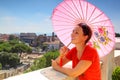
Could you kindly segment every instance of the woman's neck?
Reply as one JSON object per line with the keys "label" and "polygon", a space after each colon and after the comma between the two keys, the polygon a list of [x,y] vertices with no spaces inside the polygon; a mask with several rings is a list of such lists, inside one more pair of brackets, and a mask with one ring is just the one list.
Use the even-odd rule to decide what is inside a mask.
{"label": "woman's neck", "polygon": [[77,53],[82,54],[84,50],[86,45],[84,44],[78,44],[76,45]]}

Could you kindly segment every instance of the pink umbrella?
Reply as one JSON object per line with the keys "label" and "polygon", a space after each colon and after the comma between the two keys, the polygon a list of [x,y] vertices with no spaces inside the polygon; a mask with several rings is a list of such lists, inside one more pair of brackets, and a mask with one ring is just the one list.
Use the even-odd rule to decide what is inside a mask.
{"label": "pink umbrella", "polygon": [[[93,32],[93,34],[91,40],[87,43],[90,45],[96,48],[98,52],[100,57],[102,57],[108,54],[114,48],[115,40],[115,35],[113,26],[109,18],[99,9],[85,0],[65,0],[62,2],[54,9],[52,17],[52,20],[54,31],[57,35],[61,42],[63,42],[63,44],[67,46],[71,41],[71,36],[70,36],[76,24],[81,23],[85,23],[90,26]],[[70,49],[74,47],[73,43],[72,45],[71,43],[69,46]]]}

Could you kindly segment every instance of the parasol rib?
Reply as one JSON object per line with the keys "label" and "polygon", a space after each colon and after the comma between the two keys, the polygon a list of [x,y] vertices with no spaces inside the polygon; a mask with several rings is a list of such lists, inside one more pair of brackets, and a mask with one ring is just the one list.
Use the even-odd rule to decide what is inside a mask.
{"label": "parasol rib", "polygon": [[78,9],[75,5],[74,1],[72,0],[73,4],[79,15],[78,18],[79,16],[81,20],[82,18]]}
{"label": "parasol rib", "polygon": [[65,40],[63,40],[64,42],[69,40],[70,36],[67,37],[63,39]]}
{"label": "parasol rib", "polygon": [[105,21],[109,21],[111,19],[105,19],[107,20],[103,20],[91,23],[92,24],[100,23]]}
{"label": "parasol rib", "polygon": [[61,34],[60,33],[59,37],[65,36],[64,35],[69,33],[71,30],[69,31],[68,29],[68,31]]}
{"label": "parasol rib", "polygon": [[52,19],[55,21],[62,22],[73,23],[68,21],[62,21],[64,20],[60,21],[62,20]]}
{"label": "parasol rib", "polygon": [[88,10],[88,2],[87,4],[86,7],[87,5],[86,12],[86,16],[85,20],[87,20],[87,16]]}
{"label": "parasol rib", "polygon": [[[59,10],[57,11],[59,11],[67,16],[68,16],[73,19],[75,19],[73,16],[75,16],[70,13],[72,16],[71,16],[67,14],[66,15],[63,11]],[[61,6],[63,8],[68,12],[65,8]]]}
{"label": "parasol rib", "polygon": [[[63,8],[69,13],[73,16],[75,17],[73,19],[77,18],[71,13],[71,12],[61,5],[59,5]],[[65,4],[68,4],[65,2],[64,0]],[[70,8],[71,8],[71,7],[70,6]]]}
{"label": "parasol rib", "polygon": [[[84,20],[84,16],[82,6],[80,0],[79,1],[80,6],[82,13],[83,18]],[[82,19],[82,18],[81,17],[81,19]]]}
{"label": "parasol rib", "polygon": [[96,9],[96,8],[95,6],[89,18],[88,17],[88,22],[90,20],[92,16]]}
{"label": "parasol rib", "polygon": [[[74,13],[78,16],[76,12],[74,12],[74,10],[70,7],[72,6],[68,5],[69,4],[65,2],[65,3],[72,11]],[[76,16],[73,17],[78,18]],[[71,12],[70,11],[70,13],[71,13]]]}
{"label": "parasol rib", "polygon": [[[72,22],[74,21],[70,18],[63,17],[59,15],[54,14],[56,15],[54,16],[57,16],[67,20]],[[68,14],[68,16],[69,16],[69,15]],[[54,18],[53,19],[54,21]],[[62,21],[62,20],[61,19],[61,21]]]}
{"label": "parasol rib", "polygon": [[91,22],[99,17],[103,14],[103,12],[97,16],[90,21]]}
{"label": "parasol rib", "polygon": [[71,27],[67,28],[57,29],[53,30],[56,32],[63,31],[67,29],[72,29],[72,27],[70,28]]}

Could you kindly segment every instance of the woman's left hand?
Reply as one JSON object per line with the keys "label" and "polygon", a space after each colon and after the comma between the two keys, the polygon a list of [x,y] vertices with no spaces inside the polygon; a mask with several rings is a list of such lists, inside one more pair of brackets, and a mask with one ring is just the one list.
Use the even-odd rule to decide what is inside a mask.
{"label": "woman's left hand", "polygon": [[52,61],[52,66],[55,70],[56,69],[59,67],[58,63],[54,60],[50,60]]}

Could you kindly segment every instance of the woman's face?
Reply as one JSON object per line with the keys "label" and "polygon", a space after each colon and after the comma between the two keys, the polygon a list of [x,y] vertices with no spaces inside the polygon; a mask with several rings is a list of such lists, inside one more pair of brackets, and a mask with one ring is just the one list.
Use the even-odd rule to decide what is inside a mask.
{"label": "woman's face", "polygon": [[85,43],[86,38],[87,39],[86,35],[85,37],[81,27],[77,26],[73,29],[73,31],[71,35],[71,42],[74,44],[78,44]]}

